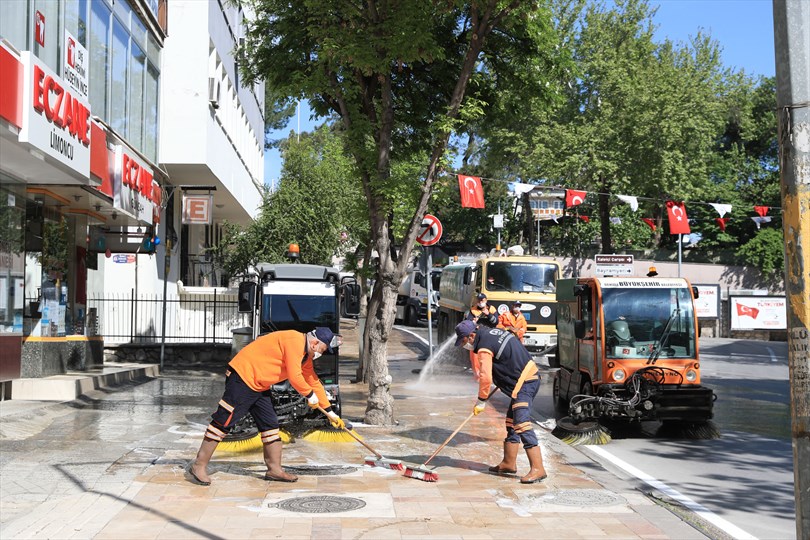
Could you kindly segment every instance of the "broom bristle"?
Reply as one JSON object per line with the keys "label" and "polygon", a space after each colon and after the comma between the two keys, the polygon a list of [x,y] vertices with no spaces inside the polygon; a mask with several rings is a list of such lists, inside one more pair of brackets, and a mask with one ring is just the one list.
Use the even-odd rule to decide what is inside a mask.
{"label": "broom bristle", "polygon": [[[240,440],[230,440],[226,439],[217,446],[217,451],[232,453],[245,453],[260,450],[263,446],[260,435],[256,434],[255,436]],[[279,433],[281,439],[284,444],[293,442],[293,437],[287,432],[282,429]]]}
{"label": "broom bristle", "polygon": [[404,470],[405,468],[404,464],[400,461],[383,458],[378,458],[375,456],[371,456],[364,459],[364,464],[373,467],[388,468],[394,470]]}
{"label": "broom bristle", "polygon": [[[302,437],[305,440],[312,442],[337,443],[342,443],[355,442],[355,440],[350,434],[343,430],[329,427],[331,428],[320,428],[311,430]],[[354,431],[351,432],[356,434]]]}
{"label": "broom bristle", "polygon": [[551,432],[553,436],[572,446],[587,445],[601,445],[608,444],[612,439],[609,430],[597,422],[593,421],[583,422],[576,424],[569,417],[565,417],[557,422],[556,426]]}
{"label": "broom bristle", "polygon": [[417,479],[428,482],[437,482],[439,478],[438,474],[430,470],[424,469],[417,467],[406,467],[404,475],[406,477]]}

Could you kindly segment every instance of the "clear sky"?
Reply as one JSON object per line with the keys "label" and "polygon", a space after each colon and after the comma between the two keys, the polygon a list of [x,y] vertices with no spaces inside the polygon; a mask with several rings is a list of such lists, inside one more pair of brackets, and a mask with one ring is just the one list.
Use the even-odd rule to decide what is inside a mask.
{"label": "clear sky", "polygon": [[[775,76],[772,4],[770,0],[651,0],[651,6],[659,6],[654,21],[658,26],[656,37],[659,41],[668,38],[674,41],[687,42],[700,28],[718,42],[722,48],[722,61],[725,66],[738,70],[742,69],[749,75]],[[265,183],[271,184],[277,181],[280,175],[281,161],[277,150],[265,150]],[[309,109],[303,102],[300,117],[301,130],[310,131],[316,123],[309,119]],[[297,128],[297,121],[294,117],[287,128],[281,132],[281,137]]]}

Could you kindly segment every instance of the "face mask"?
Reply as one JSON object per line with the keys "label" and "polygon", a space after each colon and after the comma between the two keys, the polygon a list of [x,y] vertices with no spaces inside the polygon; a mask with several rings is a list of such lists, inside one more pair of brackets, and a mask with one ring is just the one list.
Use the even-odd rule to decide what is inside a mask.
{"label": "face mask", "polygon": [[478,307],[480,308],[484,308],[486,306],[486,302],[484,301],[482,301],[478,303]]}
{"label": "face mask", "polygon": [[463,348],[469,350],[469,351],[473,351],[474,349],[473,344],[468,342],[468,343],[463,344]]}

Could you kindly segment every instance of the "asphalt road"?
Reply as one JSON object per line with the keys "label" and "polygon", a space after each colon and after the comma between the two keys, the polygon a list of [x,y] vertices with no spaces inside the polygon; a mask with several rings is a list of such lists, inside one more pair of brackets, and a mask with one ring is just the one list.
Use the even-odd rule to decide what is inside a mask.
{"label": "asphalt road", "polygon": [[[717,393],[714,424],[720,436],[716,439],[694,440],[683,438],[665,438],[658,435],[659,423],[645,423],[639,431],[617,434],[610,444],[597,447],[577,447],[590,457],[620,475],[634,476],[640,480],[640,488],[667,494],[669,498],[680,498],[723,534],[737,538],[787,539],[796,537],[793,462],[791,440],[787,348],[786,343],[714,338],[703,338],[701,342],[702,381]],[[539,421],[555,417],[551,394],[552,370],[545,368],[546,375],[534,404],[535,417]],[[427,327],[407,328],[427,340]]]}

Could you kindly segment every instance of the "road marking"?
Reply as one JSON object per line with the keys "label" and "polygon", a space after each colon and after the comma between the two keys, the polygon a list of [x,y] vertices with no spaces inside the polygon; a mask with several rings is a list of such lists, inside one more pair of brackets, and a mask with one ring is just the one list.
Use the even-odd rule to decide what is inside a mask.
{"label": "road marking", "polygon": [[414,332],[408,329],[398,325],[395,325],[394,328],[408,333],[417,338],[421,341],[427,346],[429,346],[429,342],[424,338],[420,336]]}
{"label": "road marking", "polygon": [[766,348],[770,356],[771,362],[776,362],[778,361],[774,352],[771,347],[767,346],[766,347]]}
{"label": "road marking", "polygon": [[692,511],[733,537],[742,540],[756,540],[756,537],[750,534],[715,514],[705,507],[674,489],[608,452],[600,446],[592,445],[585,445],[588,449],[611,462],[615,465],[671,498],[679,502]]}

